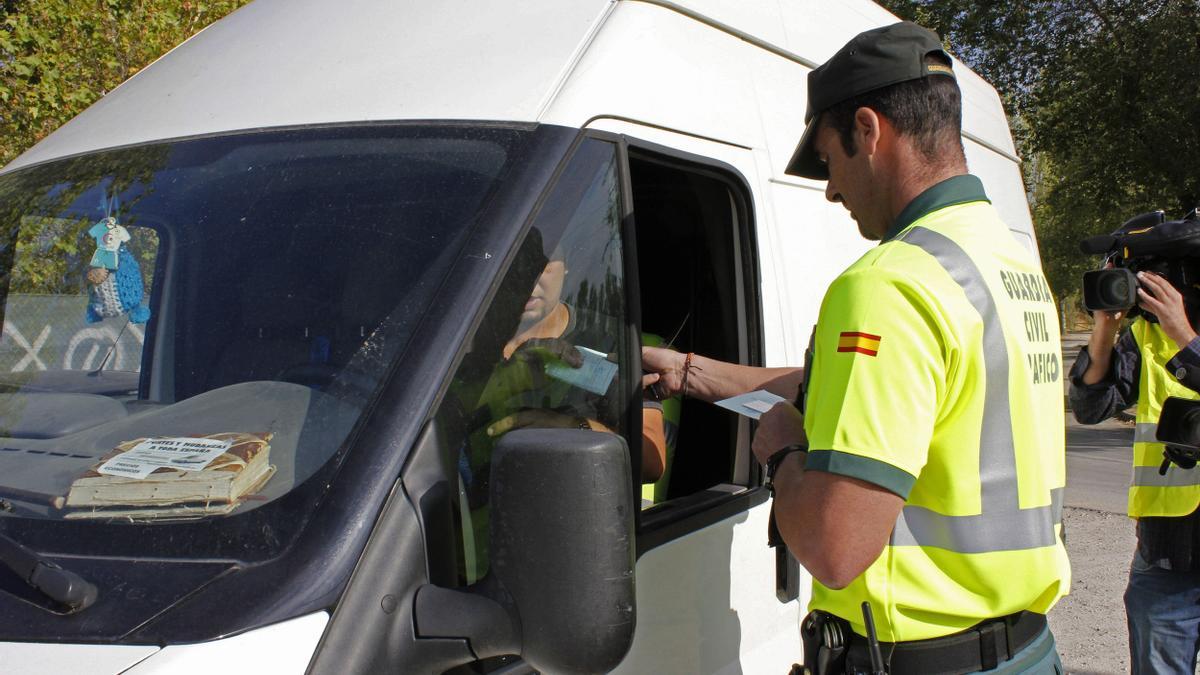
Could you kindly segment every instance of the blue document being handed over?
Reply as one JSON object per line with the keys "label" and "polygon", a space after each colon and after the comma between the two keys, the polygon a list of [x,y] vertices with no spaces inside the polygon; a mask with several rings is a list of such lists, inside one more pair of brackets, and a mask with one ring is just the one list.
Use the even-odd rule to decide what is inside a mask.
{"label": "blue document being handed over", "polygon": [[586,347],[579,346],[575,347],[583,357],[583,364],[578,368],[574,368],[565,363],[557,362],[547,364],[545,371],[549,376],[598,395],[602,395],[606,393],[618,371],[618,365],[608,360],[606,354]]}

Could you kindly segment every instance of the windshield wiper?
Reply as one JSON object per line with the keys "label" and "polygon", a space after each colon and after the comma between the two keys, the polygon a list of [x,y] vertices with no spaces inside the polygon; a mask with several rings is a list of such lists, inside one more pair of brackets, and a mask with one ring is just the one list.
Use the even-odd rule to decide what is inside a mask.
{"label": "windshield wiper", "polygon": [[79,612],[94,603],[98,595],[97,587],[73,572],[67,570],[0,532],[0,562],[19,576],[30,586],[56,602],[69,608],[71,612]]}

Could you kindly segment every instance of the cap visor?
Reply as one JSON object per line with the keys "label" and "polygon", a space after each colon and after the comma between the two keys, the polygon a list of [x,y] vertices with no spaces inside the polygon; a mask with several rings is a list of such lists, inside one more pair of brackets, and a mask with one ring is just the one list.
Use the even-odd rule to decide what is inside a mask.
{"label": "cap visor", "polygon": [[816,129],[818,128],[821,117],[818,113],[807,125],[796,149],[785,170],[786,174],[817,180],[829,180],[828,167],[818,159],[815,149]]}

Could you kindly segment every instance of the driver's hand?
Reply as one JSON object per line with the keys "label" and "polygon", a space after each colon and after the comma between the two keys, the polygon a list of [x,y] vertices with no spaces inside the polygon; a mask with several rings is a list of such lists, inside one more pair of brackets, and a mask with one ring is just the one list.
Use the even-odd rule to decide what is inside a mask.
{"label": "driver's hand", "polygon": [[580,351],[571,343],[561,338],[531,338],[522,343],[514,352],[509,359],[529,363],[537,362],[544,363],[560,361],[575,369],[583,366],[584,358]]}
{"label": "driver's hand", "polygon": [[642,367],[644,371],[642,382],[643,389],[650,387],[653,399],[662,400],[682,393],[686,360],[686,354],[667,348],[642,346]]}
{"label": "driver's hand", "polygon": [[574,415],[570,415],[547,409],[527,409],[507,416],[487,427],[486,432],[489,437],[498,437],[512,430],[526,427],[539,428],[560,428],[593,429],[593,423],[585,417]]}

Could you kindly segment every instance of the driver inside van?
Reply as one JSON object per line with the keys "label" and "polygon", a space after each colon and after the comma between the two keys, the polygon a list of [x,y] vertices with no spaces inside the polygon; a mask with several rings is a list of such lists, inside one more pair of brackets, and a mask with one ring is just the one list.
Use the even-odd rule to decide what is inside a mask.
{"label": "driver inside van", "polygon": [[502,348],[503,361],[497,366],[481,400],[488,402],[498,414],[505,405],[496,406],[498,396],[505,398],[504,403],[519,408],[489,425],[486,430],[488,437],[496,438],[514,429],[525,427],[590,429],[600,431],[612,431],[585,406],[563,405],[572,393],[554,385],[551,364],[561,363],[573,369],[580,369],[584,363],[583,353],[572,343],[573,339],[584,339],[580,344],[595,345],[601,335],[588,335],[586,340],[580,332],[580,311],[562,301],[562,291],[568,271],[561,249],[556,248],[547,262],[522,310],[517,331]]}
{"label": "driver inside van", "polygon": [[[527,404],[497,420],[486,428],[487,435],[494,439],[512,430],[525,427],[546,428],[580,428],[610,432],[614,431],[587,411],[578,411],[575,415],[564,412],[559,404],[549,407],[541,405],[556,397],[547,398],[544,368],[528,367],[559,362],[578,370],[584,365],[584,356],[572,341],[579,338],[582,345],[595,345],[597,339],[611,339],[615,331],[602,338],[591,331],[581,331],[579,326],[596,321],[581,321],[582,312],[563,301],[562,295],[568,269],[561,247],[555,249],[536,282],[533,291],[523,307],[517,331],[502,349],[504,361],[494,372],[481,400],[492,400],[495,393],[503,391]],[[643,402],[642,455],[642,483],[653,484],[663,476],[667,463],[667,434],[664,425],[664,403],[670,405],[672,401],[661,402],[648,399]],[[661,341],[654,336],[646,335],[642,340]],[[522,367],[506,368],[502,366],[515,362]],[[611,350],[615,352],[615,345],[607,345]],[[537,400],[528,400],[531,393]]]}
{"label": "driver inside van", "polygon": [[[618,320],[604,314],[599,293],[589,292],[586,280],[572,285],[567,251],[585,261],[591,252],[588,244],[557,246],[548,256],[543,252],[540,233],[534,228],[512,268],[540,269],[532,290],[521,306],[503,310],[520,314],[515,329],[492,359],[482,353],[477,356],[487,363],[481,377],[456,378],[453,394],[467,411],[466,432],[457,460],[466,510],[474,540],[466,542],[467,580],[477,580],[486,569],[488,477],[494,443],[507,432],[522,428],[574,428],[616,433],[620,417],[617,353],[620,330]],[[657,402],[647,402],[643,418],[642,483],[653,484],[663,476],[668,456],[663,416]]]}

